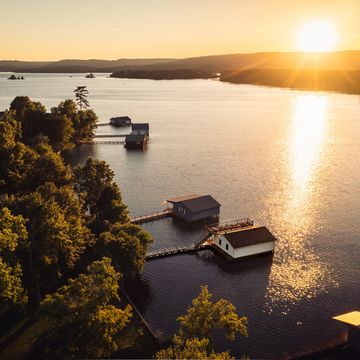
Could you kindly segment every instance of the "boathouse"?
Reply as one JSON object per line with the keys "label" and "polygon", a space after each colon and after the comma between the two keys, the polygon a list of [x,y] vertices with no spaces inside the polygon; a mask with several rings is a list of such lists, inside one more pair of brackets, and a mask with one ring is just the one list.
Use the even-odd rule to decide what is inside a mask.
{"label": "boathouse", "polygon": [[130,134],[128,135],[127,136],[126,134],[124,147],[127,149],[142,149],[144,150],[147,146],[148,140],[148,136],[144,134],[141,135],[137,134]]}
{"label": "boathouse", "polygon": [[133,123],[132,126],[132,134],[145,135],[149,136],[149,123]]}
{"label": "boathouse", "polygon": [[172,204],[172,215],[185,221],[190,223],[201,220],[209,218],[216,220],[219,218],[220,208],[221,205],[210,195],[204,195],[202,196],[194,194],[182,196],[171,198],[166,200],[166,202]]}
{"label": "boathouse", "polygon": [[130,126],[131,124],[131,118],[130,118],[127,116],[122,116],[120,117],[114,117],[110,118],[110,125],[123,127],[124,126]]}
{"label": "boathouse", "polygon": [[260,254],[269,253],[274,251],[276,238],[274,236],[265,226],[252,226],[248,227],[242,228],[236,230],[214,235],[214,240],[213,244],[219,249],[235,259]]}
{"label": "boathouse", "polygon": [[348,341],[349,346],[360,356],[360,311],[354,311],[334,317],[332,318],[343,323],[347,325],[348,331],[347,335]]}

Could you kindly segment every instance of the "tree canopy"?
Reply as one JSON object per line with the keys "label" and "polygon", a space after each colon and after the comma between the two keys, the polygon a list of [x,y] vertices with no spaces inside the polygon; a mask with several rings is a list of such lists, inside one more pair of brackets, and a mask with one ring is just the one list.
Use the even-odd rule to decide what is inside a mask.
{"label": "tree canopy", "polygon": [[115,223],[110,229],[110,230],[101,234],[98,239],[95,246],[95,250],[98,256],[108,256],[112,258],[114,266],[128,276],[140,273],[142,271],[145,261],[145,257],[149,245],[152,241],[150,234],[142,229],[140,226],[128,223],[126,224]]}
{"label": "tree canopy", "polygon": [[205,358],[216,359],[233,359],[228,352],[216,353],[212,347],[213,341],[213,332],[218,329],[224,329],[226,332],[226,337],[231,340],[235,340],[236,333],[240,333],[247,337],[247,318],[238,316],[235,311],[235,307],[227,300],[221,299],[214,303],[211,300],[212,294],[209,293],[207,286],[203,286],[200,293],[192,302],[193,307],[189,307],[186,314],[181,316],[177,319],[180,324],[179,334],[174,336],[173,341],[173,345],[165,349],[159,351],[156,355],[156,359],[166,359],[170,358],[179,359]]}
{"label": "tree canopy", "polygon": [[225,299],[221,299],[214,303],[211,300],[212,295],[208,290],[207,286],[203,286],[201,289],[201,293],[192,301],[193,306],[188,308],[187,313],[181,316],[177,319],[180,324],[180,333],[184,338],[199,337],[212,339],[214,330],[222,328],[225,329],[227,338],[234,341],[237,332],[241,333],[242,335],[247,336],[247,317],[240,317],[236,314],[234,305]]}
{"label": "tree canopy", "polygon": [[118,185],[113,181],[114,175],[108,164],[104,161],[96,160],[89,158],[83,167],[78,167],[74,170],[75,178],[75,187],[82,196],[84,200],[85,206],[88,210],[91,216],[91,221],[90,226],[95,234],[100,234],[101,232],[109,230],[112,225],[118,222],[123,224],[129,221],[127,206],[122,201],[121,194]]}
{"label": "tree canopy", "polygon": [[8,208],[0,208],[0,311],[10,306],[23,306],[27,301],[27,294],[23,287],[22,268],[18,257],[17,250],[19,249],[28,247],[28,235],[26,229],[26,220],[21,216],[14,216]]}
{"label": "tree canopy", "polygon": [[121,274],[116,272],[112,266],[110,258],[105,258],[95,262],[89,266],[85,274],[80,274],[77,278],[69,280],[68,284],[61,287],[58,291],[51,295],[47,295],[42,303],[41,314],[52,321],[53,327],[41,342],[44,353],[56,358],[91,357],[107,357],[119,349],[122,331],[130,321],[132,314],[131,306],[127,305],[124,309],[115,306],[119,301],[118,291]]}
{"label": "tree canopy", "polygon": [[195,337],[188,339],[184,339],[181,337],[175,335],[173,339],[173,345],[165,349],[161,350],[156,353],[156,359],[206,359],[229,360],[236,359],[230,355],[229,351],[217,353],[213,350],[208,350],[209,344],[209,339],[204,338],[200,339]]}

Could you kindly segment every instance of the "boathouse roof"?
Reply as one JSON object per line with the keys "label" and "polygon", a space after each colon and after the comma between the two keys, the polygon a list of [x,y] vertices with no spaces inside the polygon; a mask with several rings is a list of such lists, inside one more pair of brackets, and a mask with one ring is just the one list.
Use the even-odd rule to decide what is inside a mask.
{"label": "boathouse roof", "polygon": [[118,117],[111,117],[110,120],[115,120],[119,121],[123,120],[123,121],[127,120],[131,120],[132,119],[128,116],[120,116]]}
{"label": "boathouse roof", "polygon": [[190,195],[186,195],[172,198],[166,200],[167,202],[174,203],[181,203],[185,206],[192,212],[198,212],[219,207],[222,205],[216,201],[211,195],[204,195],[188,194]]}
{"label": "boathouse roof", "polygon": [[238,248],[246,246],[258,244],[271,241],[276,241],[276,239],[272,233],[264,226],[257,227],[250,227],[237,230],[233,232],[228,232],[223,235],[229,242],[233,248]]}
{"label": "boathouse roof", "polygon": [[149,130],[149,123],[133,123],[132,125],[132,129],[139,130]]}
{"label": "boathouse roof", "polygon": [[333,317],[333,319],[358,327],[360,327],[360,311],[353,311],[348,313],[347,313]]}
{"label": "boathouse roof", "polygon": [[127,142],[133,142],[144,141],[146,136],[145,134],[128,134],[130,135],[126,135],[125,140]]}

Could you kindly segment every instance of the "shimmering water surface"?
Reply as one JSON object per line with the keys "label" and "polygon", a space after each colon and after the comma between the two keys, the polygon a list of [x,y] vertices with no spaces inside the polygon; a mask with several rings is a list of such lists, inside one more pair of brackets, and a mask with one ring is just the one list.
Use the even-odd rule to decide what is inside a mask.
{"label": "shimmering water surface", "polygon": [[[42,101],[48,108],[71,96],[76,85],[86,85],[90,92],[89,101],[103,123],[113,116],[128,115],[136,122],[150,122],[151,140],[147,151],[125,151],[121,145],[87,145],[74,149],[66,156],[72,164],[82,163],[88,156],[106,160],[114,170],[125,201],[134,216],[160,210],[162,201],[167,197],[189,193],[211,194],[222,204],[221,219],[226,220],[247,216],[268,227],[278,238],[274,257],[267,256],[230,263],[209,251],[157,260],[148,263],[140,280],[129,291],[153,329],[168,337],[177,329],[176,318],[184,312],[203,284],[207,284],[215,299],[223,297],[233,302],[239,313],[249,317],[249,337],[228,343],[219,336],[216,342],[218,349],[229,348],[234,355],[247,354],[254,358],[269,357],[320,341],[336,334],[345,328],[330,318],[334,315],[359,308],[360,242],[360,101],[358,96],[327,93],[317,93],[241,85],[233,85],[210,80],[162,81],[111,79],[101,73],[94,79],[85,79],[82,74],[72,76],[55,74],[25,74],[26,81],[7,81],[8,74],[0,74],[0,109],[7,108],[15,95],[29,95],[33,100]],[[153,249],[193,242],[204,231],[201,225],[187,226],[170,218],[144,225],[154,235]],[[128,131],[102,127],[97,130],[102,134]]]}

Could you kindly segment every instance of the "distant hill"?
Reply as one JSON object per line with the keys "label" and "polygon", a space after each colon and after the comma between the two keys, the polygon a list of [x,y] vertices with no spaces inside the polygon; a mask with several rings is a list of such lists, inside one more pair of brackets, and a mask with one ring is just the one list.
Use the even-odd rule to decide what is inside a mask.
{"label": "distant hill", "polygon": [[259,85],[316,91],[331,91],[350,94],[360,94],[360,70],[344,71],[332,71],[326,70],[322,71],[316,70],[302,70],[296,71],[292,70],[272,69],[248,69],[229,72],[222,74],[220,80],[223,81],[238,84],[248,84]]}
{"label": "distant hill", "polygon": [[355,70],[360,69],[360,51],[341,51],[343,52],[323,53],[316,54],[310,53],[306,53],[290,52],[286,53],[272,52],[248,54],[238,54],[207,56],[190,58],[175,60],[159,64],[151,64],[146,66],[142,66],[142,69],[161,70],[189,69],[209,71],[221,73],[243,69],[299,69],[310,70],[318,68],[324,70]]}
{"label": "distant hill", "polygon": [[135,66],[144,66],[152,64],[170,63],[173,59],[166,58],[162,59],[155,59],[130,59],[108,60],[99,60],[95,59],[87,60],[66,60],[43,62],[12,61],[6,60],[0,60],[0,71],[5,72],[28,72],[57,73],[92,72],[112,72],[117,69],[128,68]]}
{"label": "distant hill", "polygon": [[50,62],[0,61],[0,71],[23,72],[94,72],[112,72],[126,70],[177,70],[182,69],[197,70],[221,73],[243,69],[281,69],[290,70],[297,69],[312,70],[318,68],[322,70],[339,70],[350,71],[360,69],[360,51],[344,51],[340,52],[313,54],[306,54],[294,52],[272,52],[248,54],[237,54],[205,56],[180,59],[130,59],[108,60],[65,60]]}

